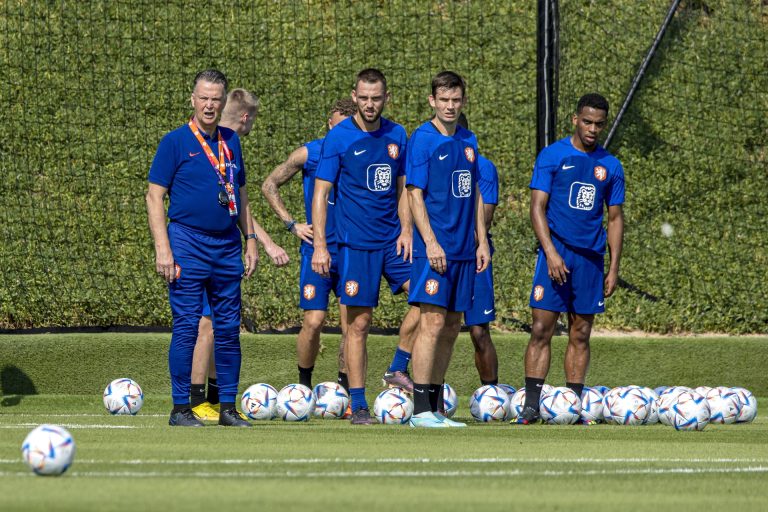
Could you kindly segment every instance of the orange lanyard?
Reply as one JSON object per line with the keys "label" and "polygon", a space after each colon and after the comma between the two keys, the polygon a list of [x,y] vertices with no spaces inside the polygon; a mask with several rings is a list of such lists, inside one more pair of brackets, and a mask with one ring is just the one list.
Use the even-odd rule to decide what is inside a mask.
{"label": "orange lanyard", "polygon": [[[189,121],[188,125],[200,144],[202,149],[212,165],[217,172],[217,176],[221,184],[224,185],[223,179],[226,175],[225,154],[231,162],[233,153],[228,148],[221,135],[221,131],[217,130],[219,155],[217,159],[210,147],[204,139],[193,118]],[[230,167],[229,185],[234,184],[232,167]]]}

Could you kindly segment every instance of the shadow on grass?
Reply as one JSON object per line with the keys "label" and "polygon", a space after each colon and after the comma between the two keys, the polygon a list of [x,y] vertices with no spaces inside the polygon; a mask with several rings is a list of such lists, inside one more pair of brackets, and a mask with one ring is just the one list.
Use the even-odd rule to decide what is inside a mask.
{"label": "shadow on grass", "polygon": [[5,366],[0,373],[0,392],[2,395],[0,402],[0,406],[5,407],[9,407],[19,405],[24,395],[36,395],[37,391],[34,383],[24,371],[15,366]]}

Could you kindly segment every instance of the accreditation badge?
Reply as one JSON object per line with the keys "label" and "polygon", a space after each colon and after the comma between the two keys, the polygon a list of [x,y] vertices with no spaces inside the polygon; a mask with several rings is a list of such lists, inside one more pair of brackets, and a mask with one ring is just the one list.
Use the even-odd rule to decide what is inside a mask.
{"label": "accreditation badge", "polygon": [[227,183],[226,188],[228,200],[228,209],[230,217],[234,217],[238,215],[238,211],[237,206],[235,199],[234,187],[232,183]]}

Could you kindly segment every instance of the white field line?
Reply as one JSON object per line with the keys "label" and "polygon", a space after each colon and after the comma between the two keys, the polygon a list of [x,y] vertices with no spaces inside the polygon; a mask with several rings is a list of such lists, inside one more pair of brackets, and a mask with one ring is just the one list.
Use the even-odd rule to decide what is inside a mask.
{"label": "white field line", "polygon": [[[79,424],[57,423],[57,425],[68,429],[126,429],[149,428],[154,428],[151,426],[116,425],[110,424]],[[0,424],[0,429],[9,429],[32,428],[39,426],[41,423],[19,423],[17,424]]]}
{"label": "white field line", "polygon": [[[73,471],[68,473],[68,477],[125,478],[191,478],[315,478],[319,479],[336,478],[402,478],[425,477],[455,478],[478,477],[516,477],[525,476],[548,477],[579,477],[625,475],[672,475],[768,473],[768,466],[749,466],[734,468],[694,468],[690,467],[601,470],[535,471],[517,470],[471,471],[456,470],[452,471],[338,471],[304,472],[295,471],[281,472],[170,472],[150,471],[146,472],[128,471],[111,471],[103,472]],[[0,476],[34,476],[31,472],[0,472]]]}
{"label": "white field line", "polygon": [[[70,417],[74,418],[79,417],[98,417],[105,418],[114,417],[106,412],[104,413],[87,413],[65,414],[61,413],[51,414],[43,412],[39,413],[11,413],[2,415],[6,418],[13,417]],[[144,417],[168,417],[170,414],[150,414],[139,413],[135,417],[139,418]],[[121,415],[125,417],[132,417],[128,415]]]}
{"label": "white field line", "polygon": [[[752,458],[434,458],[379,458],[375,459],[353,458],[319,458],[297,459],[292,458],[282,459],[258,458],[256,459],[190,459],[186,460],[166,459],[142,459],[120,460],[76,459],[77,464],[141,465],[255,465],[259,464],[272,465],[278,464],[295,465],[334,464],[380,464],[384,463],[419,464],[518,464],[522,463],[535,464],[549,463],[555,464],[626,464],[668,463],[705,464],[767,463],[768,459]],[[17,464],[20,459],[0,459],[0,464]]]}

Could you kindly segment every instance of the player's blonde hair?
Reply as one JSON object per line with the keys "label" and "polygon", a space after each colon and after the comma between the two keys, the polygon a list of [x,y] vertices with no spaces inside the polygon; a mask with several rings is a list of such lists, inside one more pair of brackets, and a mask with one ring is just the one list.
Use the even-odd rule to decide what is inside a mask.
{"label": "player's blonde hair", "polygon": [[234,121],[238,119],[243,113],[247,113],[252,117],[256,116],[258,112],[260,104],[259,98],[251,92],[241,88],[236,88],[229,92],[224,110],[222,113],[222,119]]}

